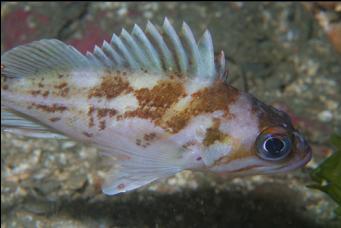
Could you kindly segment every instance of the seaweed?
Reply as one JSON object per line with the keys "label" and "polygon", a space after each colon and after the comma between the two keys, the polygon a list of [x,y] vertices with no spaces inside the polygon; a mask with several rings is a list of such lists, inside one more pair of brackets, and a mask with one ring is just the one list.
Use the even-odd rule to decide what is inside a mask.
{"label": "seaweed", "polygon": [[336,209],[336,213],[341,219],[341,134],[335,134],[331,136],[330,142],[336,149],[334,153],[323,161],[318,167],[311,172],[311,177],[316,183],[308,187],[316,188],[326,193],[338,204],[338,208]]}

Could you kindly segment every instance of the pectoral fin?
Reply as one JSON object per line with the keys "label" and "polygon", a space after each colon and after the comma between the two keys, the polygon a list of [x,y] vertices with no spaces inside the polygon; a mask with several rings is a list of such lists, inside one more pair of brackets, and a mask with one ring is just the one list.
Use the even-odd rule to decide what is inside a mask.
{"label": "pectoral fin", "polygon": [[105,182],[102,188],[103,193],[109,195],[113,195],[124,192],[130,191],[135,189],[146,185],[156,180],[168,177],[173,175],[182,170],[169,164],[157,164],[157,160],[153,161],[147,161],[143,159],[133,158],[133,159],[121,161],[117,162],[116,164],[108,174],[106,177]]}
{"label": "pectoral fin", "polygon": [[38,138],[47,138],[64,139],[68,138],[66,136],[56,131],[25,115],[8,109],[2,106],[1,109],[1,130],[5,132],[13,133],[18,135],[31,137]]}

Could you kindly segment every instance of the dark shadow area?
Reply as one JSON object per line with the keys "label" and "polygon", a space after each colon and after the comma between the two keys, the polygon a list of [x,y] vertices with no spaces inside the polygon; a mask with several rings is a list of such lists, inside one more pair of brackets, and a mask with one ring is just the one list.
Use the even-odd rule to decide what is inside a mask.
{"label": "dark shadow area", "polygon": [[[144,192],[133,192],[111,197],[106,197],[102,200],[93,202],[91,199],[62,199],[57,203],[61,206],[48,216],[66,216],[83,222],[87,224],[104,221],[112,226],[133,227],[234,227],[301,227],[317,228],[322,226],[315,223],[312,218],[306,215],[299,194],[281,185],[270,184],[259,187],[253,191],[246,193],[239,191],[222,191],[217,194],[213,188],[204,188],[193,191],[183,191],[171,194],[167,194]],[[30,201],[35,200],[30,197]]]}

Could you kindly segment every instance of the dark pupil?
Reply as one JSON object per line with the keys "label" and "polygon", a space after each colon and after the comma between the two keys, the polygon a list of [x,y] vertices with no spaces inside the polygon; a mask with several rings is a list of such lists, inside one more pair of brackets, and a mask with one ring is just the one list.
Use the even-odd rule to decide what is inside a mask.
{"label": "dark pupil", "polygon": [[265,146],[266,150],[271,153],[280,153],[284,146],[283,142],[281,142],[283,141],[277,138],[272,138],[268,140],[267,139]]}

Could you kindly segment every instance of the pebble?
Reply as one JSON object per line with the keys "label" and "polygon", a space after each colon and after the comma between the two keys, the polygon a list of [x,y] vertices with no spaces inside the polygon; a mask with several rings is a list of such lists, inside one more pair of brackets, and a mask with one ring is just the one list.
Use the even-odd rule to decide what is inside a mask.
{"label": "pebble", "polygon": [[82,188],[85,184],[86,180],[86,176],[84,175],[76,175],[71,177],[66,181],[65,185],[66,185],[68,189],[73,190],[77,190]]}
{"label": "pebble", "polygon": [[318,115],[319,120],[322,122],[329,122],[333,119],[333,115],[331,111],[327,110],[323,110],[325,111],[320,112]]}
{"label": "pebble", "polygon": [[331,100],[327,100],[326,103],[327,108],[330,110],[336,110],[339,106],[340,105],[336,102]]}
{"label": "pebble", "polygon": [[[159,193],[163,193],[167,192],[167,195],[161,194],[151,193],[142,188],[134,192],[119,195],[112,197],[105,196],[98,190],[104,176],[104,172],[97,171],[97,149],[84,146],[77,146],[77,153],[70,155],[70,151],[66,151],[60,155],[60,148],[66,149],[70,148],[74,150],[74,144],[69,142],[65,143],[54,140],[32,140],[19,138],[19,140],[13,141],[19,137],[14,136],[10,138],[2,136],[2,149],[4,149],[6,154],[13,154],[17,156],[8,156],[4,163],[22,164],[18,162],[19,157],[23,164],[29,163],[30,167],[34,167],[32,175],[26,180],[19,185],[15,182],[2,181],[2,201],[13,207],[12,216],[2,221],[2,226],[23,227],[27,227],[31,225],[33,227],[81,227],[85,226],[100,227],[98,223],[101,219],[110,221],[110,226],[124,226],[127,222],[133,227],[135,220],[140,227],[153,222],[143,217],[145,213],[140,214],[138,209],[141,204],[142,210],[155,202],[159,209],[155,211],[155,216],[158,220],[162,218],[164,214],[168,213],[177,212],[174,216],[174,220],[181,226],[185,226],[187,221],[194,221],[190,216],[205,212],[200,208],[193,208],[191,204],[194,198],[199,195],[198,200],[200,200],[200,195],[207,193],[201,189],[194,191],[188,191],[188,188],[195,188],[201,185],[217,192],[220,191],[222,198],[213,194],[212,198],[220,207],[224,202],[219,201],[225,199],[225,195],[229,195],[231,191],[242,189],[238,195],[248,197],[251,191],[251,195],[259,197],[259,192],[255,192],[252,187],[264,182],[269,183],[275,182],[288,183],[288,186],[297,185],[297,191],[311,195],[305,199],[302,199],[302,203],[309,203],[303,205],[312,205],[312,210],[303,209],[307,219],[303,215],[301,219],[301,211],[294,204],[292,208],[294,217],[292,221],[286,221],[289,223],[295,220],[296,215],[300,221],[306,221],[314,226],[314,222],[307,218],[312,217],[323,220],[323,224],[325,219],[331,220],[330,213],[334,208],[331,200],[324,205],[317,204],[319,199],[324,200],[329,199],[327,195],[316,190],[312,190],[305,188],[306,182],[299,177],[294,175],[282,180],[276,176],[271,176],[267,177],[259,176],[248,178],[238,178],[234,180],[229,180],[225,182],[219,178],[214,179],[207,176],[207,173],[195,176],[184,173],[180,174],[166,182],[157,183],[150,185],[150,189],[154,189]],[[311,114],[325,120],[332,117],[332,121],[336,122],[338,117],[337,108],[340,107],[337,100],[331,92],[337,91],[337,85],[330,85],[328,80],[339,75],[339,67],[332,61],[320,62],[321,59],[328,59],[330,50],[325,48],[316,59],[314,49],[309,52],[301,52],[302,48],[297,48],[297,52],[302,53],[300,56],[296,52],[297,62],[294,66],[298,67],[297,76],[296,81],[291,84],[287,94],[294,93],[294,91],[302,92],[301,100],[309,102],[318,95],[323,95],[327,98],[319,102],[324,104],[322,107],[307,105],[308,110],[303,110],[302,116],[307,113]],[[229,19],[229,7],[226,3],[223,7],[216,7],[215,4],[207,8],[207,12],[203,10],[199,10],[194,7],[189,7],[182,11],[178,3],[157,4],[153,5],[147,4],[107,3],[100,4],[90,3],[88,12],[85,18],[95,18],[99,10],[109,11],[114,18],[110,18],[99,14],[101,21],[108,21],[109,26],[103,26],[103,28],[108,28],[108,32],[117,29],[122,25],[127,25],[121,21],[134,21],[135,16],[155,17],[154,21],[163,17],[165,12],[176,21],[178,16],[186,16],[186,18],[193,19],[192,14],[200,15],[203,13],[207,13],[207,23],[209,22],[213,38],[219,42],[219,35],[214,30],[214,26],[220,23],[224,25],[228,20],[220,20],[220,16]],[[50,201],[40,200],[35,198],[31,201],[27,202],[26,208],[17,213],[18,200],[22,199],[24,194],[26,194],[25,199],[29,198],[34,187],[40,189],[44,198],[55,198],[62,204],[61,213],[56,213],[51,216],[46,216],[46,212],[53,211],[55,204],[48,205]],[[271,23],[277,23],[281,20],[286,20],[287,13],[283,18],[277,16],[282,10],[273,11],[273,5],[269,4],[264,6],[258,5],[266,10],[259,10],[259,13],[264,12],[264,24],[268,24],[268,28],[265,27],[260,29],[261,32],[269,29]],[[230,63],[230,65],[237,76],[241,75],[240,67],[243,62],[251,60],[237,55],[240,52],[231,52],[228,46],[228,42],[224,42],[225,37],[221,36],[220,40],[224,38],[222,42],[216,48],[217,50],[226,49],[230,58],[236,58],[236,63]],[[237,218],[233,217],[236,211],[232,211],[229,216],[223,218],[221,221],[216,219],[215,209],[220,209],[219,207],[213,208],[208,205],[204,205],[204,199],[202,206],[210,213],[202,215],[204,221],[211,221],[213,218],[213,226],[219,226],[222,221],[230,221],[241,217],[237,213]],[[98,189],[97,192],[89,194],[93,203],[74,200],[78,193],[74,194],[77,189],[81,188],[87,183],[94,189]],[[235,8],[239,8],[241,14],[252,9],[247,3],[235,3]],[[325,37],[321,41],[320,36],[316,36],[319,32],[319,28],[314,29],[311,40],[315,40],[322,48],[326,46],[319,44],[324,42]],[[238,34],[237,30],[233,27],[223,26],[217,26],[220,30],[225,27],[233,36]],[[337,43],[339,35],[336,27],[329,35]],[[295,39],[295,31],[288,27],[287,39]],[[287,55],[283,55],[279,60],[285,62],[289,61],[289,67],[293,63]],[[256,208],[255,204],[259,199],[250,198],[250,207]],[[176,192],[174,195],[168,194],[167,188],[178,190],[185,190]],[[301,14],[300,7],[294,7],[295,21],[297,14]],[[246,219],[253,219],[252,214],[246,214],[244,213],[242,217]],[[322,89],[317,91],[314,95],[308,91],[313,91],[316,85]],[[314,128],[319,135],[330,133]],[[318,157],[307,167],[316,165],[319,162]],[[265,63],[271,66],[277,63],[266,59]],[[170,225],[169,220],[164,223],[160,220],[160,226]],[[82,32],[77,30],[74,36],[82,36]],[[255,32],[255,36],[251,36],[251,40],[262,35]],[[16,191],[17,187],[23,184],[25,182],[25,188],[20,188]],[[199,224],[201,217],[195,217],[195,221]],[[141,10],[141,5],[149,5],[146,9]],[[320,78],[323,78],[320,85],[315,80]],[[293,102],[299,109],[301,102]],[[265,90],[270,94],[277,93],[273,87],[273,92]],[[49,7],[44,7],[45,12],[50,12]],[[315,211],[314,212],[313,208],[319,208],[324,211]],[[132,9],[133,17],[127,17]],[[206,21],[197,26],[206,26]],[[250,224],[246,223],[245,226],[257,226],[254,224]],[[295,55],[288,50],[284,50],[290,54],[290,56]],[[241,39],[239,43],[243,46],[244,39]],[[284,71],[283,74],[287,73],[291,75],[291,71]],[[34,219],[34,224],[29,223],[30,219]],[[249,39],[247,33],[245,31],[245,39]],[[140,202],[136,203],[136,196],[138,196]],[[59,173],[54,174],[53,170],[59,170]],[[278,92],[278,98],[284,95]],[[189,205],[189,208],[183,208],[183,205]],[[259,90],[250,86],[253,91]],[[272,37],[270,36],[265,36],[266,40]],[[318,113],[326,109],[326,113]],[[264,61],[260,58],[255,62]],[[273,198],[264,198],[264,200],[270,200]],[[10,171],[2,170],[5,174]],[[212,197],[209,195],[205,196],[201,198]],[[262,96],[264,91],[258,92]],[[97,212],[106,212],[98,215]],[[120,18],[120,23],[115,18]],[[111,199],[113,203],[107,203]],[[130,218],[128,213],[133,214]],[[282,208],[284,214],[286,209]],[[88,186],[85,192],[90,189]],[[264,35],[269,35],[269,33],[264,33]],[[270,76],[268,80],[273,80]],[[113,214],[117,212],[121,215]],[[49,34],[42,33],[44,36]],[[278,80],[277,76],[273,79]],[[81,208],[82,204],[86,207]],[[156,6],[160,8],[153,9]],[[279,220],[278,222],[287,222]],[[255,79],[256,84],[259,82]],[[276,15],[272,15],[275,11]],[[254,74],[250,75],[250,79]],[[331,125],[330,121],[327,125]],[[171,207],[173,203],[175,207]],[[131,212],[129,208],[133,208]],[[291,47],[296,50],[294,46]],[[269,212],[265,210],[264,213]]]}
{"label": "pebble", "polygon": [[77,143],[73,141],[67,141],[69,142],[64,142],[62,145],[62,149],[68,149],[73,147],[77,145]]}
{"label": "pebble", "polygon": [[117,13],[119,16],[123,16],[127,15],[128,11],[129,10],[125,7],[121,7],[123,8],[118,9]]}
{"label": "pebble", "polygon": [[31,212],[35,214],[47,214],[57,209],[57,205],[55,202],[43,200],[39,200],[35,198],[33,200],[33,198],[31,199],[26,201],[24,205],[23,203],[23,208],[27,211]]}
{"label": "pebble", "polygon": [[59,181],[55,181],[51,180],[52,181],[46,181],[42,184],[36,187],[43,193],[43,194],[48,195],[55,191],[56,191],[61,187],[61,183]]}

